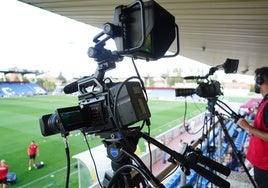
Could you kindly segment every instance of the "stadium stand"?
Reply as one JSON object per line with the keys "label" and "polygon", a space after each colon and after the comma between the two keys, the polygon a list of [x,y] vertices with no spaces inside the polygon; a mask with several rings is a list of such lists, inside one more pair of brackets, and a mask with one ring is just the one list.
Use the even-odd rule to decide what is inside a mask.
{"label": "stadium stand", "polygon": [[27,70],[25,69],[11,68],[7,70],[0,70],[0,73],[2,76],[0,83],[0,97],[4,97],[23,96],[42,95],[46,95],[47,91],[41,86],[35,82],[27,82],[23,81],[23,77],[27,74],[33,74],[35,77],[44,73],[36,70],[34,71]]}
{"label": "stadium stand", "polygon": [[22,96],[42,95],[46,95],[47,93],[45,89],[38,84],[37,83],[23,82],[0,82],[0,96],[3,97]]}
{"label": "stadium stand", "polygon": [[[237,131],[238,127],[233,121],[230,120],[225,123],[226,129],[227,129],[230,136],[233,140],[236,147],[239,152],[243,152],[243,146],[245,143],[247,135],[247,132],[242,130],[243,131]],[[208,187],[210,182],[205,178],[198,176],[198,175],[195,171],[191,170],[191,174],[186,177],[186,184],[190,185],[194,185],[194,187],[200,188],[204,188]],[[169,179],[165,186],[168,188],[176,188],[180,186],[180,182],[182,178],[182,172],[178,171]],[[228,148],[230,144],[229,144],[228,140],[225,140],[222,144],[224,145],[220,148],[222,149],[224,154],[226,154]],[[207,145],[205,144],[201,147],[202,152],[205,152]],[[209,141],[207,144],[211,143],[213,138],[209,137],[208,139]],[[217,137],[219,132],[217,129],[214,136]]]}

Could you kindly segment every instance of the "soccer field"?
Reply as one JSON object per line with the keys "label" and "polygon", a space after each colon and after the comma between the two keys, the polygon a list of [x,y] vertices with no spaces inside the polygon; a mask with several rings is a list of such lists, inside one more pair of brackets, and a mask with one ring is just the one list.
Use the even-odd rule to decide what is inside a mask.
{"label": "soccer field", "polygon": [[[72,96],[36,96],[32,97],[10,98],[0,98],[0,113],[1,121],[0,126],[1,130],[0,145],[1,151],[0,158],[6,160],[10,168],[9,172],[16,172],[18,179],[17,184],[11,187],[64,187],[66,175],[66,159],[64,145],[60,134],[44,137],[41,134],[39,124],[39,116],[46,114],[50,114],[54,112],[56,108],[75,106],[78,102],[76,97]],[[164,101],[149,101],[149,105],[152,116],[151,119],[151,135],[157,135],[177,125],[183,121],[183,116],[185,108],[184,102]],[[35,161],[43,161],[45,164],[44,168],[28,171],[28,164],[27,147],[33,139],[39,146],[40,154]],[[81,135],[73,136],[68,136],[70,151],[72,156],[87,149],[84,139]],[[199,104],[188,103],[187,110],[187,118],[193,117],[205,110],[206,103]],[[78,187],[78,182],[77,169],[71,166],[70,187]],[[101,144],[101,139],[92,136],[90,143],[91,148]],[[71,163],[75,164],[76,161],[72,159]]]}

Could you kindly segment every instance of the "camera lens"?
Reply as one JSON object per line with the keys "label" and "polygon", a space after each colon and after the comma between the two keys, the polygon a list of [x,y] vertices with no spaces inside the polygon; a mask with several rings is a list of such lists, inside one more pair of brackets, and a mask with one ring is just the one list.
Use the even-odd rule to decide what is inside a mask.
{"label": "camera lens", "polygon": [[58,123],[58,118],[56,114],[46,114],[48,115],[43,115],[39,120],[41,132],[43,136],[47,136],[52,135],[59,133],[60,133],[60,129]]}

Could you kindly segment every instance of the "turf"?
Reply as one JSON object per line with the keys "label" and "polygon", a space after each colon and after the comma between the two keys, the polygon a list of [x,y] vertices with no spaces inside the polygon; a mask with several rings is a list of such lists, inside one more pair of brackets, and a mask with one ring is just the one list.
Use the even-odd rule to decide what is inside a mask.
{"label": "turf", "polygon": [[[10,171],[16,172],[18,179],[17,184],[11,186],[13,187],[64,187],[66,175],[66,160],[64,146],[61,135],[60,134],[44,137],[41,134],[39,124],[39,117],[45,114],[49,114],[54,112],[56,108],[72,106],[77,105],[77,98],[73,96],[33,96],[35,97],[5,98],[0,98],[0,115],[1,119],[0,126],[1,130],[0,145],[1,150],[0,154],[0,158],[6,160],[10,168]],[[164,101],[149,101],[149,105],[152,116],[151,119],[151,135],[157,135],[177,125],[183,121],[183,116],[185,108],[184,102]],[[37,161],[44,161],[45,167],[38,170],[34,169],[28,172],[28,163],[27,148],[31,141],[31,140],[35,140],[40,149],[40,154],[37,158]],[[87,149],[86,145],[82,136],[81,135],[67,137],[70,149],[71,156]],[[200,111],[204,111],[206,104],[197,104],[188,103],[187,119],[200,113]],[[71,168],[70,187],[78,187],[78,180],[77,169],[72,166]],[[100,139],[91,135],[90,146],[93,147],[101,144],[101,139]],[[75,164],[76,160],[72,159],[71,163]]]}

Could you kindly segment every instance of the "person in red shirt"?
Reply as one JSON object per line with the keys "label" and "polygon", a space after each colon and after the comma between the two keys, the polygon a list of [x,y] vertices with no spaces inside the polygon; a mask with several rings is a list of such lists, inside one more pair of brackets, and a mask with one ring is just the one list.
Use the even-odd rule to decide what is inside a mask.
{"label": "person in red shirt", "polygon": [[7,166],[5,160],[2,159],[0,163],[0,188],[6,188],[7,178],[8,168],[9,170],[8,164]]}
{"label": "person in red shirt", "polygon": [[29,165],[28,170],[31,170],[32,165],[34,168],[35,166],[35,160],[36,156],[38,153],[38,146],[33,140],[30,145],[28,147]]}
{"label": "person in red shirt", "polygon": [[239,126],[249,132],[250,136],[249,147],[248,146],[247,157],[248,161],[253,165],[254,169],[254,178],[258,187],[259,188],[267,188],[268,184],[268,67],[263,67],[255,70],[255,92],[260,93],[264,97],[260,104],[254,120],[253,126],[251,126],[245,118],[241,118],[236,122]]}

